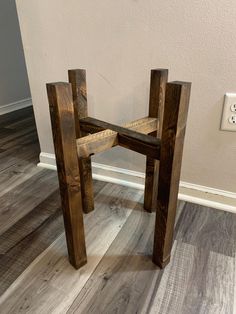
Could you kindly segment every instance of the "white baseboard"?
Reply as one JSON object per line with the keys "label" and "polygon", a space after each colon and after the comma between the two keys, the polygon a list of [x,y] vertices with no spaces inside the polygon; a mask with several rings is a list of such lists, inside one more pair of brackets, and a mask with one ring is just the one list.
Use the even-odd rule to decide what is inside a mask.
{"label": "white baseboard", "polygon": [[[182,200],[218,209],[236,213],[236,193],[204,186],[181,181],[180,185],[178,198]],[[93,178],[99,180],[118,184],[130,187],[144,190],[144,183],[145,175],[144,173],[116,167],[106,165],[93,162],[92,164],[93,170]],[[55,155],[41,152],[40,155],[40,161],[38,166],[50,169],[56,170]]]}
{"label": "white baseboard", "polygon": [[4,105],[0,106],[0,115],[1,115],[17,110],[30,106],[32,106],[32,100],[31,98],[27,98],[19,101]]}
{"label": "white baseboard", "polygon": [[47,153],[41,152],[39,156],[39,160],[40,162],[36,165],[39,167],[55,170],[57,170],[55,156],[54,154]]}

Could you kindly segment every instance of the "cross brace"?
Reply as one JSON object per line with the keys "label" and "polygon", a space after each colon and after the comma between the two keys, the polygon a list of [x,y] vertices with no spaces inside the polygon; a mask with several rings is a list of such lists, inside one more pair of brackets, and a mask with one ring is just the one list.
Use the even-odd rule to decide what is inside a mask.
{"label": "cross brace", "polygon": [[80,126],[81,130],[87,133],[98,132],[78,139],[76,140],[77,144],[77,150],[79,158],[85,158],[96,153],[105,151],[117,145],[127,148],[155,159],[159,159],[160,153],[160,139],[146,135],[157,130],[158,126],[158,120],[155,118],[150,118],[148,117],[131,122],[126,124],[122,127],[92,118],[88,117],[86,118],[80,119]]}

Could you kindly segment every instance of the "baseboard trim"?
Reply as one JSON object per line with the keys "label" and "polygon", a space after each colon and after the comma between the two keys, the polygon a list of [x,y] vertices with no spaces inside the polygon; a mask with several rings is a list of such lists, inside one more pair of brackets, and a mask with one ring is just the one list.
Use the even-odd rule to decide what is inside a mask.
{"label": "baseboard trim", "polygon": [[[236,213],[236,193],[195,184],[181,181],[178,195],[179,199],[197,204],[231,212]],[[144,173],[121,168],[110,166],[103,164],[92,162],[93,174],[93,178],[102,181],[109,182],[126,186],[139,189],[144,190],[144,183],[145,175]],[[41,152],[40,155],[40,161],[38,165],[40,167],[56,170],[55,155]]]}
{"label": "baseboard trim", "polygon": [[32,99],[30,98],[26,98],[28,99],[25,99],[15,102],[0,106],[0,115],[1,115],[15,111],[21,109],[31,106],[32,106]]}
{"label": "baseboard trim", "polygon": [[41,152],[39,156],[39,163],[37,165],[38,167],[42,167],[43,168],[55,170],[57,169],[56,164],[55,155],[53,154]]}

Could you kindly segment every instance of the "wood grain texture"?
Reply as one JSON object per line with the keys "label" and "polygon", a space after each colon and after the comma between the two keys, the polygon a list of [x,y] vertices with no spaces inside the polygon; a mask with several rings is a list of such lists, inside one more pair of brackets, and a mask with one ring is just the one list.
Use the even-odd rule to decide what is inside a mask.
{"label": "wood grain texture", "polygon": [[[162,314],[191,313],[233,313],[234,267],[234,258],[216,253],[222,244],[215,239],[215,245],[212,241],[210,246],[204,248],[185,243],[179,240],[175,240],[172,251],[173,257],[169,265],[164,270],[155,269],[149,259],[152,243],[152,228],[154,214],[148,215],[137,208],[129,217],[119,234],[90,278],[73,303],[68,313],[158,313]],[[191,220],[191,214],[198,216],[198,208],[188,204],[178,214],[179,219],[176,228],[176,239],[184,232]],[[219,223],[219,227],[222,231],[222,236],[229,237],[223,231],[228,213],[218,211],[201,206],[202,216],[209,216],[214,217],[214,211],[217,216],[222,213]],[[212,230],[212,222],[207,219],[202,222],[201,227],[209,232],[210,237]],[[196,228],[192,225],[193,234],[202,238],[197,224]],[[229,213],[233,222],[235,227],[236,219],[235,215]],[[145,236],[149,229],[149,237]],[[218,249],[213,248],[218,245]]]}
{"label": "wood grain texture", "polygon": [[[15,187],[27,180],[34,175],[40,172],[42,169],[35,167],[35,162],[28,160],[28,161],[21,158],[15,157],[11,157],[13,158],[6,158],[8,161],[7,160],[7,165],[4,169],[0,170],[0,197],[11,190]],[[0,155],[0,157],[1,162],[2,160]],[[9,160],[10,162],[11,160],[10,164],[9,166]]]}
{"label": "wood grain texture", "polygon": [[160,162],[158,180],[158,193],[157,200],[156,221],[154,237],[153,262],[157,264],[158,266],[163,267],[169,262],[173,236],[174,225],[177,203],[178,192],[182,157],[184,139],[189,101],[191,83],[175,82],[173,83],[167,83],[166,88],[165,106],[164,111],[163,124],[161,140],[161,147]]}
{"label": "wood grain texture", "polygon": [[21,119],[16,121],[12,121],[6,125],[7,129],[16,131],[17,129],[18,131],[23,129],[30,128],[30,127],[35,125],[35,120],[33,114],[33,112],[29,115],[26,110],[26,116],[25,116]]}
{"label": "wood grain texture", "polygon": [[179,231],[176,239],[189,244],[195,247],[204,248],[222,255],[233,257],[235,256],[236,248],[236,225],[235,220],[236,216],[231,213],[218,210],[218,211],[212,208],[207,209],[201,205],[188,203],[185,210],[182,214],[182,216],[178,223],[179,227]]}
{"label": "wood grain texture", "polygon": [[[0,313],[37,313],[44,314],[73,312],[82,313],[85,308],[89,314],[94,309],[107,309],[102,313],[122,313],[194,314],[198,313],[233,314],[236,265],[235,260],[235,245],[236,215],[197,205],[180,203],[182,210],[178,211],[176,218],[175,240],[172,250],[172,259],[164,270],[160,270],[152,264],[150,259],[153,237],[154,214],[147,214],[141,210],[141,191],[95,181],[94,188],[96,211],[85,216],[85,228],[88,241],[88,264],[78,271],[74,270],[68,262],[64,235],[58,235],[63,229],[63,225],[57,190],[44,198],[43,195],[38,205],[1,235],[0,240],[0,292],[10,286],[0,299]],[[17,159],[8,162],[4,157],[4,172],[16,167]],[[45,186],[45,180],[35,185],[32,174],[30,186],[35,186],[36,192],[31,189],[31,195],[38,194],[39,185]],[[21,158],[33,158],[27,150],[31,151],[32,146],[28,145]],[[52,171],[46,170],[54,175],[53,180],[46,174],[44,179],[57,184],[56,174]],[[10,180],[8,192],[21,187],[22,182],[12,188]],[[16,151],[9,146],[8,155],[9,159],[11,150],[16,158]],[[98,299],[96,294],[106,296]],[[17,145],[17,141],[12,141],[12,146]],[[37,161],[37,156],[35,156],[35,166]],[[23,201],[20,208],[24,208]],[[26,167],[26,162],[21,167]],[[53,245],[49,246],[54,239]]]}
{"label": "wood grain texture", "polygon": [[86,70],[82,69],[72,69],[68,71],[68,76],[70,84],[71,82],[72,88],[72,93],[74,106],[75,114],[75,118],[78,123],[76,125],[77,132],[80,132],[79,125],[79,119],[84,118],[88,116],[87,93],[86,78]]}
{"label": "wood grain texture", "polygon": [[[1,147],[1,152],[0,156],[1,160],[0,169],[3,169],[9,158],[22,158],[23,160],[27,160],[30,156],[34,158],[34,160],[38,160],[38,156],[40,151],[38,141],[37,133],[35,130],[35,126],[29,131],[27,131],[28,127],[24,133],[23,135],[21,131],[19,136],[18,131],[19,130],[15,129],[12,134],[11,132],[11,136],[8,136],[7,140],[3,134],[3,138],[2,142]],[[2,134],[2,129],[0,129],[0,134]]]}
{"label": "wood grain texture", "polygon": [[233,314],[233,297],[234,283],[233,279],[234,273],[234,259],[223,255],[214,253],[204,249],[200,249],[188,244],[181,242],[175,242],[173,246],[173,257],[170,264],[165,268],[159,285],[147,312],[150,313],[172,314],[179,313],[183,314],[196,313],[213,313],[217,314],[226,313]]}
{"label": "wood grain texture", "polygon": [[[81,131],[79,119],[87,117],[88,113],[87,102],[87,96],[86,75],[86,71],[81,69],[77,69],[68,71],[69,81],[71,83],[74,108],[76,133],[76,138],[79,138],[83,136],[83,132]],[[79,159],[80,176],[81,190],[82,195],[83,211],[86,213],[88,213],[94,209],[93,182],[92,177],[92,170],[91,159],[92,158],[88,157],[83,159]]]}
{"label": "wood grain texture", "polygon": [[16,279],[33,261],[36,257],[46,249],[57,237],[63,233],[64,229],[61,211],[59,191],[57,190],[29,213],[4,233],[0,237],[1,244],[0,247],[0,276],[1,278],[0,293],[1,295]]}
{"label": "wood grain texture", "polygon": [[[105,129],[105,125],[117,130],[116,131],[109,129],[104,130],[97,133],[86,136],[77,140],[77,147],[78,155],[82,158],[92,155],[96,153],[105,151],[118,144],[124,147],[129,147],[137,151],[141,149],[139,147],[137,144],[143,143],[145,146],[145,142],[151,153],[156,157],[159,153],[159,149],[155,148],[160,146],[158,140],[150,140],[146,138],[143,138],[143,134],[147,134],[157,129],[158,126],[157,119],[153,118],[144,118],[136,120],[126,124],[122,127],[115,126],[96,119],[88,118],[80,120],[81,124],[85,127],[86,130],[93,130],[94,126],[98,130]],[[131,143],[125,134],[130,134],[130,130],[134,131],[131,136],[132,136]],[[122,131],[126,133],[122,135],[118,134],[118,129]],[[154,153],[152,150],[154,146]],[[144,133],[140,134],[137,132]],[[126,128],[131,130],[124,129]],[[129,141],[127,144],[127,140]]]}
{"label": "wood grain texture", "polygon": [[[210,245],[204,248],[183,242],[182,236],[192,218],[198,216],[198,208],[189,204],[184,207],[180,213],[176,228],[175,240],[172,251],[173,258],[168,266],[164,270],[160,270],[151,263],[150,256],[152,250],[154,213],[150,214],[143,212],[140,203],[133,193],[129,195],[126,187],[115,191],[112,184],[108,184],[98,195],[95,201],[99,209],[85,218],[85,225],[90,235],[89,245],[89,263],[78,271],[74,271],[66,261],[66,243],[60,238],[31,265],[6,292],[0,300],[0,313],[99,313],[156,313],[160,314],[195,313],[233,314],[233,297],[234,287],[235,257],[230,256],[219,253],[222,242],[217,240],[209,242]],[[233,226],[229,229],[230,233],[236,224],[236,215],[222,212],[201,206],[201,229],[205,230],[205,238],[211,237],[213,226],[210,217],[214,219],[215,214],[219,217],[218,227],[221,232],[220,238],[224,236],[226,241],[229,235],[224,231],[226,227],[225,220],[231,219]],[[99,237],[100,249],[106,244],[108,249],[103,257],[103,251],[94,253],[94,248],[98,247],[96,240],[92,238],[95,233],[89,228],[105,228],[100,224],[107,215],[110,209],[115,217],[110,230],[120,232],[116,237],[106,229]],[[115,228],[113,223],[124,216],[117,208],[121,208],[130,201],[129,208],[136,207],[127,220],[127,215],[121,226],[119,221]],[[200,239],[199,224],[192,223],[191,227],[198,243]],[[112,239],[110,248],[107,242],[111,235]],[[96,257],[100,262],[96,261],[96,266],[91,266],[90,261],[94,264]],[[100,213],[104,208],[106,203],[105,213]],[[106,228],[111,224],[105,221]],[[209,218],[204,220],[204,215]]]}
{"label": "wood grain texture", "polygon": [[56,175],[54,172],[47,170],[41,170],[41,171],[36,173],[36,174],[17,186],[6,193],[0,198],[1,205],[0,210],[0,234],[4,233],[8,229],[13,225],[20,219],[27,214],[58,188],[58,183],[56,179]]}
{"label": "wood grain texture", "polygon": [[[152,136],[161,138],[161,134],[163,122],[164,109],[165,97],[165,93],[166,85],[168,77],[168,70],[164,69],[156,69],[151,71],[150,85],[149,106],[149,117],[157,118],[159,123],[159,127],[158,127],[157,131],[151,133]],[[144,209],[150,212],[156,209],[157,201],[157,177],[159,169],[159,161],[154,160],[153,158],[147,157],[146,160],[146,174],[145,179],[144,202]]]}
{"label": "wood grain texture", "polygon": [[31,119],[34,120],[33,108],[34,107],[30,106],[23,109],[17,110],[6,114],[0,115],[0,124],[1,128],[8,127],[10,126],[10,124],[18,123],[18,122],[22,123],[22,122],[26,117]]}
{"label": "wood grain texture", "polygon": [[77,149],[78,157],[81,158],[86,158],[93,155],[97,153],[103,152],[113,147],[114,146],[118,145],[118,134],[115,132],[110,130],[106,130],[95,134],[88,135],[82,138],[77,139]]}
{"label": "wood grain texture", "polygon": [[[34,208],[25,216],[19,220],[9,229],[0,236],[0,276],[1,280],[0,289],[0,295],[4,292],[31,263],[39,255],[57,239],[64,231],[63,221],[61,207],[60,197],[58,189],[56,191],[47,197],[38,205]],[[95,197],[106,184],[105,182],[95,181],[94,188]]]}
{"label": "wood grain texture", "polygon": [[[152,253],[153,239],[153,232],[155,220],[155,213],[150,214],[144,211],[140,202],[127,220],[122,229],[106,253],[96,269],[79,294],[72,304],[67,313],[134,313],[145,313],[148,308],[156,286],[161,279],[162,273],[158,267],[153,264],[150,257]],[[180,213],[183,209],[183,203],[179,203],[179,209]]]}
{"label": "wood grain texture", "polygon": [[151,293],[160,274],[160,271],[157,266],[153,264],[150,257],[152,253],[154,221],[154,214],[151,215],[143,210],[140,203],[132,213],[123,227],[121,232],[114,241],[98,266],[72,304],[67,313],[123,313],[142,313],[143,306],[150,301]]}
{"label": "wood grain texture", "polygon": [[[156,131],[159,127],[159,123],[157,119],[157,118],[144,117],[124,124],[125,125],[122,125],[123,128],[127,128],[141,133],[146,134]],[[105,131],[107,126],[109,126],[112,128],[117,126],[97,119],[95,119],[95,124],[93,119],[92,121],[89,117],[85,119],[80,119],[80,126],[84,133],[92,134],[100,132]]]}
{"label": "wood grain texture", "polygon": [[[37,134],[35,131],[35,122],[31,106],[5,115],[0,116],[0,138],[2,142],[0,150],[0,197],[28,179],[41,170],[34,165],[37,163],[40,150],[38,140]],[[23,128],[26,132],[21,136],[20,140],[18,137],[19,133]],[[4,142],[4,148],[2,147]]]}
{"label": "wood grain texture", "polygon": [[76,140],[74,112],[72,97],[71,85],[66,83],[55,83],[53,84],[47,84],[47,88],[51,119],[55,152],[57,165],[60,191],[61,195],[63,215],[70,263],[76,268],[78,268],[85,264],[87,260],[86,253],[82,207],[81,191],[80,186],[80,173],[76,148]]}
{"label": "wood grain texture", "polygon": [[2,149],[7,149],[10,147],[12,147],[12,142],[16,142],[17,140],[17,144],[22,146],[32,142],[32,134],[33,132],[35,136],[37,136],[36,131],[34,126],[33,125],[29,128],[24,128],[15,132],[13,130],[9,131],[11,129],[8,129],[8,136],[4,136],[1,140],[0,138],[0,145]]}
{"label": "wood grain texture", "polygon": [[[95,198],[96,210],[85,216],[85,228],[88,258],[88,263],[76,272],[67,261],[66,246],[65,240],[63,235],[56,240],[48,249],[31,264],[28,268],[11,286],[0,299],[0,313],[65,313],[94,270],[113,241],[121,229],[123,225],[142,196],[142,192],[130,188],[109,184],[106,185]],[[14,294],[14,301],[12,297]]]}
{"label": "wood grain texture", "polygon": [[[140,153],[155,160],[160,160],[160,169],[158,174],[157,163],[147,159],[147,173],[149,177],[145,193],[147,210],[151,211],[154,196],[156,197],[155,189],[158,176],[157,212],[154,239],[153,262],[163,268],[169,262],[177,200],[184,138],[191,84],[182,82],[166,83],[168,70],[157,70],[152,72],[149,110],[149,114],[155,116],[154,120],[159,118],[159,126],[162,126],[161,134],[161,138],[144,134],[128,128],[119,126],[89,117],[79,118],[79,98],[82,98],[80,82],[84,82],[85,95],[82,106],[82,115],[87,116],[85,71],[79,70],[70,73],[74,88],[74,103],[71,107],[71,92],[70,87],[67,83],[47,84],[49,99],[55,105],[51,107],[51,116],[56,156],[58,167],[60,188],[68,181],[72,181],[80,175],[83,180],[87,173],[91,176],[91,161],[86,169],[82,162],[83,158],[87,159],[95,153],[101,152],[118,144],[124,147]],[[86,253],[84,235],[80,235],[78,226],[76,227],[74,215],[75,195],[81,203],[81,194],[80,187],[75,193],[69,185],[67,189],[61,189],[62,201],[66,209],[68,223],[65,223],[70,261],[74,266],[78,258],[78,269],[80,256]],[[103,129],[103,131],[77,139],[81,134],[80,124]],[[77,152],[80,166],[77,165],[74,149],[75,142],[77,146]],[[80,221],[80,227],[83,228],[83,219],[82,214],[76,221]],[[53,107],[57,108],[58,115],[53,114]],[[86,188],[83,183],[84,196],[86,200]],[[83,247],[77,254],[75,250],[79,246]],[[88,199],[92,193],[89,185],[88,194]],[[149,187],[151,196],[146,195]],[[73,126],[68,127],[66,120]],[[68,128],[71,133],[67,138]],[[79,241],[75,247],[74,240]],[[167,96],[165,100],[165,90],[167,90]],[[75,185],[80,182],[74,180]],[[160,116],[157,115],[160,108]],[[56,133],[60,133],[59,138]]]}

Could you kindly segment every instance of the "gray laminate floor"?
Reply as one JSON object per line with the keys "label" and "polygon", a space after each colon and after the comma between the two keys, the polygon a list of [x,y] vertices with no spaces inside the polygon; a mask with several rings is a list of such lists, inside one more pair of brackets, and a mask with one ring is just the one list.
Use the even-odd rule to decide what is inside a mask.
{"label": "gray laminate floor", "polygon": [[56,171],[41,169],[36,166],[38,160],[39,148],[32,109],[28,108],[0,117],[0,295],[0,313],[97,313],[125,313],[196,314],[200,313],[229,314],[234,313],[236,259],[235,261],[236,215],[210,208],[188,203],[179,202],[171,262],[164,270],[160,270],[151,261],[154,221],[154,214],[145,213],[142,208],[143,191],[94,180],[95,204],[96,210],[85,216],[85,224],[88,264],[76,272],[68,263]]}

